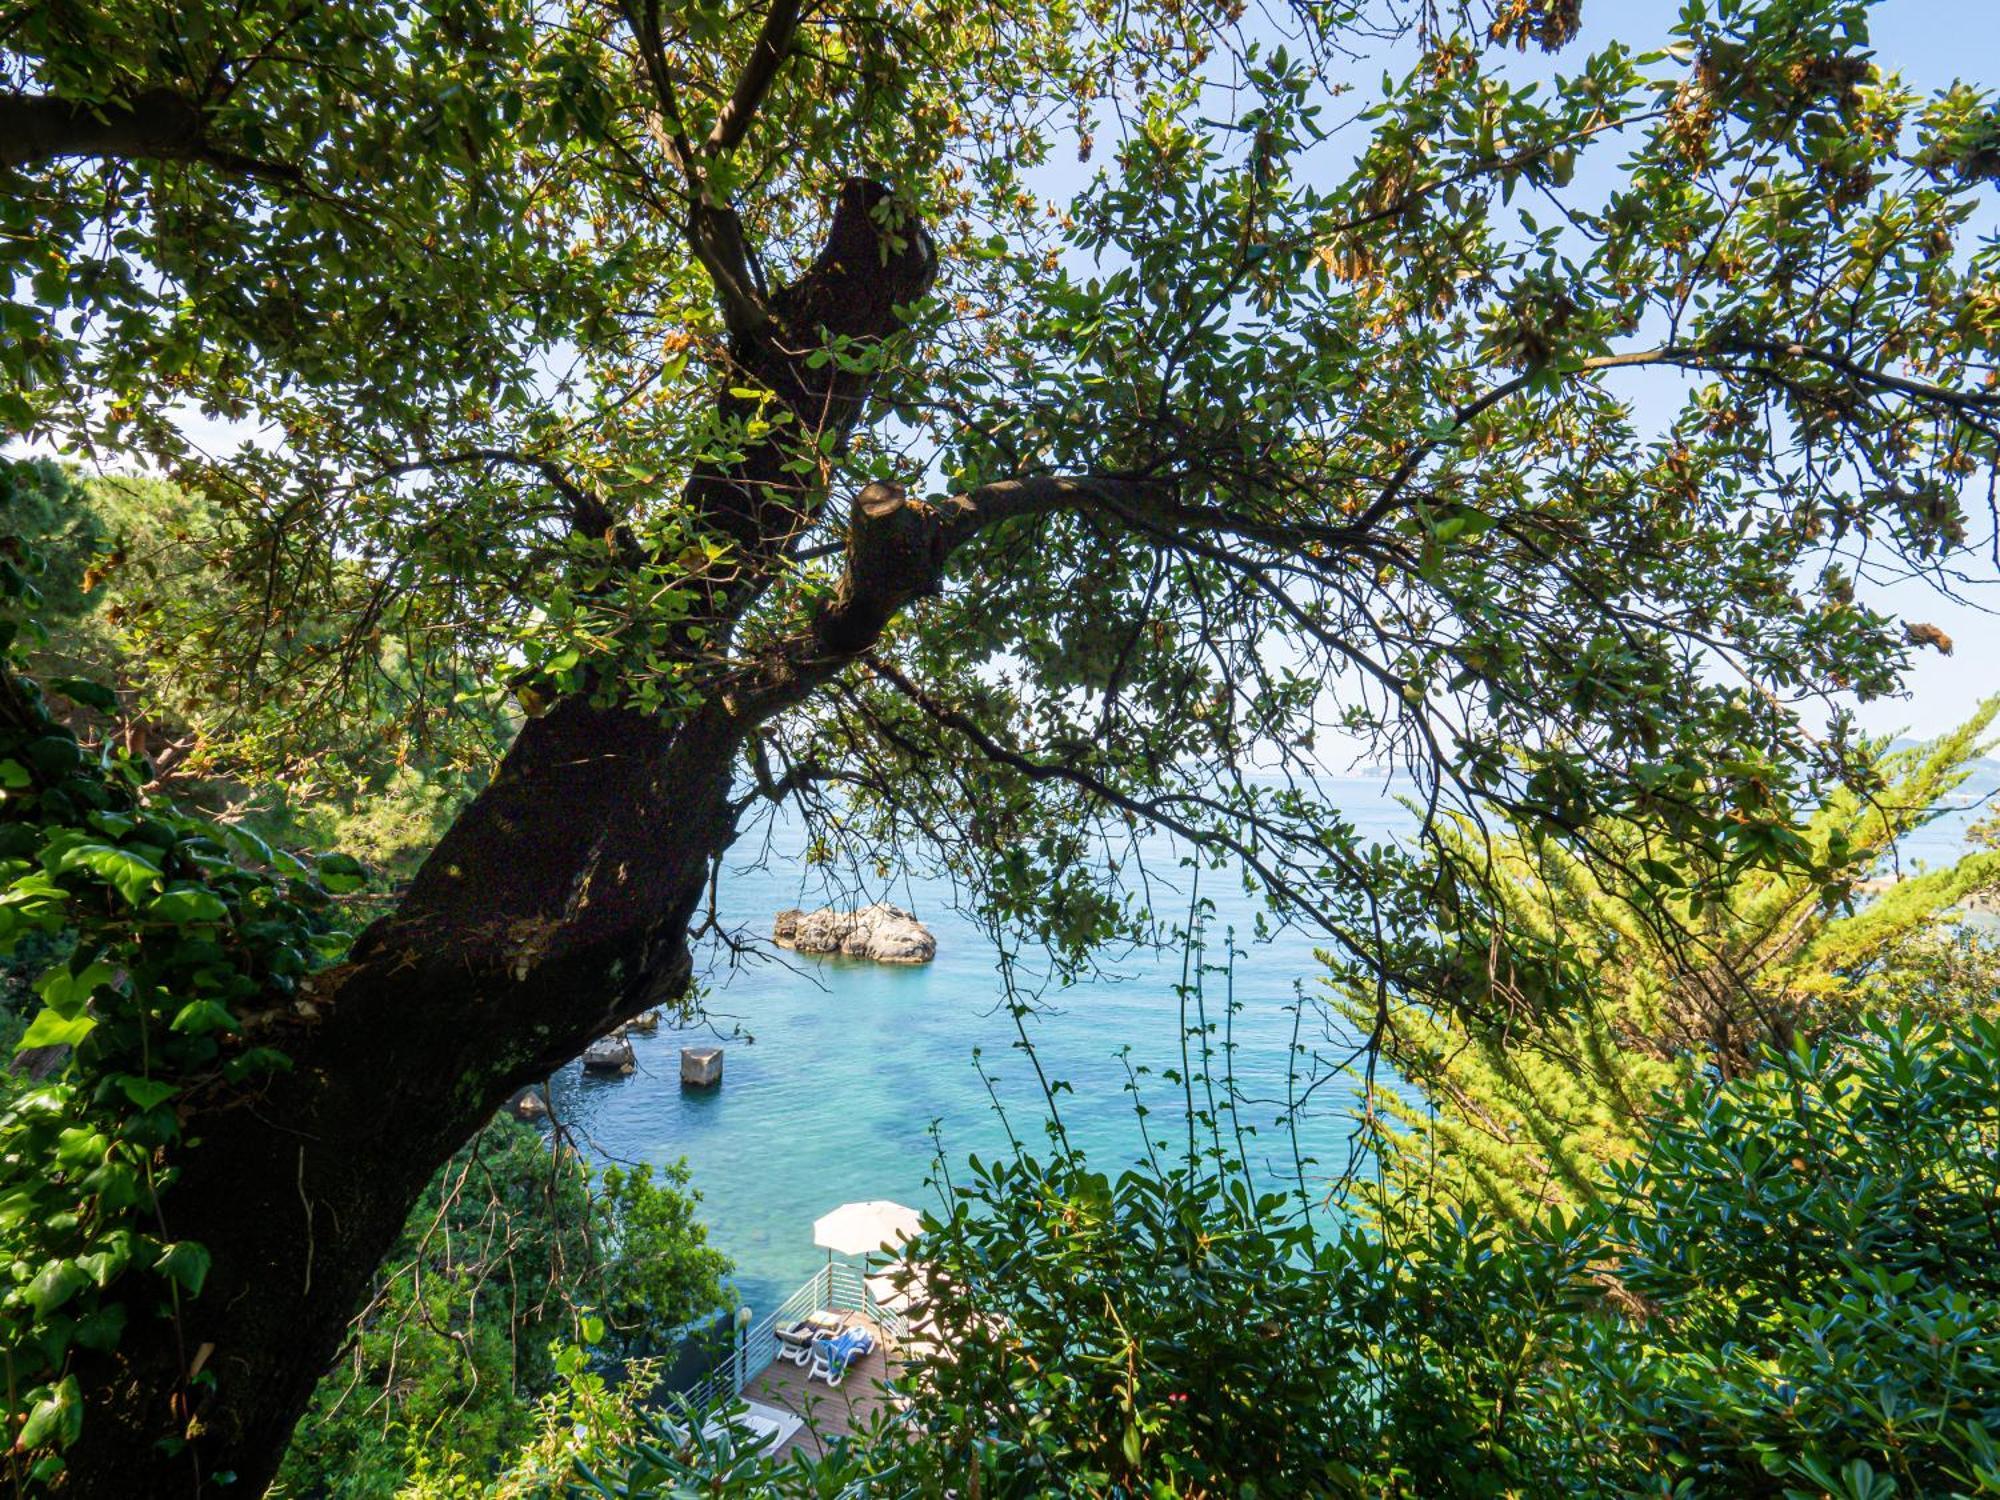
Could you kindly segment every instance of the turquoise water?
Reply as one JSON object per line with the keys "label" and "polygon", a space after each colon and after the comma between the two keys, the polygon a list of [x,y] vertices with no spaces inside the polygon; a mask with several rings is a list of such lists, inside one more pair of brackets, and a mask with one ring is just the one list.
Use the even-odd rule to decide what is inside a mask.
{"label": "turquoise water", "polygon": [[[556,1113],[601,1160],[690,1163],[714,1243],[735,1259],[740,1297],[761,1315],[825,1260],[812,1244],[812,1220],[849,1199],[892,1198],[917,1207],[935,1206],[938,1144],[956,1171],[970,1152],[990,1156],[1006,1148],[1009,1127],[1033,1147],[1044,1145],[1045,1099],[1004,998],[996,947],[979,927],[952,912],[948,887],[901,878],[865,891],[916,911],[939,939],[935,962],[910,968],[782,954],[711,975],[705,1024],[634,1037],[639,1072],[625,1079],[586,1078],[573,1065],[552,1083]],[[1046,991],[1022,1025],[1047,1076],[1068,1086],[1055,1100],[1071,1137],[1101,1169],[1114,1170],[1144,1150],[1120,1049],[1128,1047],[1153,1113],[1150,1134],[1186,1141],[1178,1087],[1157,1075],[1180,1062],[1182,954],[1110,957],[1101,974],[1063,991]],[[1205,872],[1201,894],[1215,902],[1209,958],[1220,964],[1225,930],[1237,931],[1232,1057],[1249,1154],[1259,1175],[1274,1183],[1295,1181],[1290,1133],[1282,1123],[1288,1065],[1296,1057],[1301,1082],[1337,1070],[1353,1043],[1317,1005],[1297,1006],[1318,975],[1311,935],[1295,932],[1254,944],[1254,907],[1227,876]],[[801,881],[800,831],[780,823],[758,867],[726,866],[719,911],[729,926],[766,937],[777,909],[822,904],[827,893]],[[1336,1076],[1314,1092],[1299,1124],[1310,1189],[1348,1163],[1352,1085]],[[1392,840],[1410,821],[1379,779],[1338,783],[1347,811],[1367,839]],[[720,1039],[727,1055],[720,1088],[683,1091],[677,1079],[680,1046]],[[1967,813],[1936,823],[1905,846],[1905,857],[1940,863],[1956,857]],[[1156,910],[1187,902],[1189,871],[1161,870]],[[1226,981],[1210,972],[1202,986],[1221,1043]]]}

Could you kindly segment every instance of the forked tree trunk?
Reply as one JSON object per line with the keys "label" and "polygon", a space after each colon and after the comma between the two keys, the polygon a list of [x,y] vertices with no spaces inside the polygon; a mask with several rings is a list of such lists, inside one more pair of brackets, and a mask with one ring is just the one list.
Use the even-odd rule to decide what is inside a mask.
{"label": "forked tree trunk", "polygon": [[[396,913],[363,935],[351,960],[251,1022],[249,1040],[286,1051],[294,1066],[247,1095],[188,1121],[179,1177],[161,1203],[169,1234],[204,1244],[214,1257],[203,1294],[153,1316],[136,1306],[117,1352],[78,1363],[87,1403],[83,1439],[70,1453],[66,1492],[98,1498],[263,1493],[314,1387],[339,1349],[375,1270],[431,1176],[515,1088],[547,1075],[615,1022],[684,992],[692,969],[686,934],[713,860],[733,837],[732,780],[745,734],[874,637],[887,613],[868,599],[820,633],[811,671],[777,670],[752,708],[720,696],[671,724],[571,697],[525,727],[490,784],[440,841]],[[737,360],[807,424],[844,440],[869,396],[868,378],[808,364],[809,351],[829,335],[878,340],[897,331],[896,310],[923,293],[933,265],[921,231],[886,236],[874,214],[883,190],[851,182],[835,214],[826,250],[799,283],[772,296],[773,332],[738,335]],[[826,497],[801,490],[776,447],[752,450],[738,467],[697,473],[688,489],[689,510],[736,545],[741,572],[709,596],[721,634],[766,582],[770,560]]]}

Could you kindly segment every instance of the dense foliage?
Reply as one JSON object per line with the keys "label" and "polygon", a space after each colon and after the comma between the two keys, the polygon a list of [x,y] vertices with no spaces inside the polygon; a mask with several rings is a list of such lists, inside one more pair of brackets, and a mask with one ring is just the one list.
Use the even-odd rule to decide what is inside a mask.
{"label": "dense foliage", "polygon": [[[1416,1096],[1386,1095],[1382,1106],[1401,1126],[1383,1139],[1392,1192],[1414,1192],[1524,1222],[1542,1206],[1599,1191],[1602,1165],[1632,1156],[1648,1135],[1645,1113],[1661,1089],[1713,1072],[1728,1077],[1753,1067],[1767,1049],[1844,1034],[1871,1009],[1953,1017],[2000,1006],[2000,942],[1964,905],[2000,888],[2000,855],[1979,849],[1942,868],[1903,872],[1896,865],[1896,841],[1940,816],[1981,752],[1998,704],[1988,703],[1954,732],[1920,748],[1876,748],[1875,787],[1863,796],[1842,789],[1801,823],[1810,865],[1743,871],[1725,883],[1685,869],[1701,855],[1614,822],[1593,829],[1593,844],[1611,857],[1587,864],[1530,825],[1485,829],[1460,820],[1447,833],[1468,854],[1479,844],[1494,854],[1482,880],[1436,908],[1439,927],[1466,934],[1458,971],[1383,1007],[1374,994],[1344,995],[1340,1009],[1360,1032],[1378,1035],[1383,1055]],[[1485,962],[1474,946],[1497,925],[1512,933],[1513,962]]]}
{"label": "dense foliage", "polygon": [[[1156,935],[1146,839],[1165,830],[1326,934],[1337,977],[1387,1000],[1477,1005],[1465,966],[1539,963],[1535,935],[1433,921],[1486,860],[1444,831],[1446,804],[1511,814],[1598,879],[1621,860],[1601,829],[1676,851],[1653,876],[1662,921],[1691,926],[1755,871],[1840,865],[1794,812],[1874,777],[1837,695],[1880,698],[1941,631],[1882,612],[1875,585],[1915,573],[1948,584],[1985,564],[2000,443],[2000,250],[1978,227],[1996,167],[1993,93],[1965,83],[1923,96],[1872,53],[1866,0],[1688,0],[1670,38],[1586,33],[1575,0],[1338,0],[1248,12],[1231,0],[840,0],[838,6],[399,0],[79,0],[0,10],[0,420],[8,434],[174,481],[123,492],[207,585],[128,605],[131,677],[159,683],[213,766],[302,780],[336,753],[375,777],[420,739],[483,783],[380,917],[349,944],[335,902],[361,880],[352,858],[294,859],[238,824],[178,810],[99,716],[122,705],[82,673],[32,679],[20,540],[7,539],[0,693],[0,942],[51,945],[27,1044],[67,1046],[0,1119],[0,1227],[14,1282],[0,1306],[15,1464],[82,1487],[263,1486],[356,1297],[437,1170],[515,1089],[637,1010],[688,994],[714,867],[762,798],[802,806],[821,858],[946,868],[988,920],[1072,970],[1117,936]],[[1318,746],[1337,733],[1412,772],[1432,815],[1417,847],[1371,847],[1321,778]],[[1019,1434],[1025,1463],[1085,1454],[1118,1484],[1174,1433],[1194,1484],[1215,1455],[1155,1410],[1097,1437]],[[503,691],[520,711],[504,752],[491,732]],[[1511,50],[1584,43],[1556,66]]]}
{"label": "dense foliage", "polygon": [[[23,134],[12,209],[46,228],[10,245],[16,429],[162,463],[214,509],[205,563],[228,581],[153,642],[202,700],[219,751],[289,765],[361,736],[445,734],[465,688],[519,687],[531,712],[574,689],[664,712],[729,687],[742,656],[787,651],[844,577],[846,516],[826,500],[872,479],[965,492],[1018,475],[1118,476],[966,540],[953,587],[828,695],[773,722],[759,751],[795,796],[827,781],[858,791],[868,819],[825,819],[830,840],[927,852],[1067,953],[1152,915],[1084,849],[1142,816],[1231,848],[1283,907],[1308,908],[1361,948],[1393,883],[1297,763],[1282,795],[1242,773],[1245,754],[1352,732],[1450,792],[1490,794],[1561,829],[1616,811],[1737,860],[1786,853],[1787,791],[1837,769],[1846,737],[1818,743],[1788,712],[1828,689],[1889,692],[1908,648],[1938,639],[1868,607],[1874,544],[1947,577],[1986,528],[1967,483],[1993,461],[2000,303],[1975,213],[1991,172],[1991,97],[1967,84],[1924,99],[1873,58],[1861,0],[1692,5],[1665,52],[1639,55],[1614,34],[1546,79],[1509,63],[1506,44],[1572,42],[1575,5],[1308,7],[1254,26],[1229,7],[949,4],[912,26],[868,3],[825,14],[437,3],[399,32],[397,8],[355,1],[302,21],[283,7],[206,5],[184,14],[102,3],[8,23],[7,75],[48,144]],[[811,359],[867,373],[892,424],[848,439],[850,415],[802,414],[751,346],[817,252],[822,213],[853,170],[875,175],[933,253],[937,286],[888,342],[832,338]],[[682,486],[770,444],[780,534],[753,539]],[[285,437],[210,456],[171,417],[188,401]],[[1380,40],[1397,72],[1356,112],[1341,55]],[[56,105],[89,100],[132,139],[57,143]],[[744,618],[685,624],[740,581]],[[148,104],[198,123],[161,147]],[[376,667],[387,650],[409,675],[386,699]],[[1639,419],[1661,390],[1681,401],[1666,421]],[[1721,662],[1768,692],[1722,687]]]}
{"label": "dense foliage", "polygon": [[708,1247],[684,1165],[671,1166],[656,1182],[651,1169],[607,1169],[597,1183],[567,1147],[552,1147],[538,1130],[502,1118],[460,1152],[433,1182],[381,1270],[347,1351],[321,1384],[279,1476],[285,1495],[385,1500],[449,1453],[451,1469],[475,1482],[489,1478],[538,1433],[544,1398],[564,1383],[566,1352],[581,1348],[597,1356],[670,1355],[678,1329],[725,1307],[727,1259]]}
{"label": "dense foliage", "polygon": [[1854,1500],[1991,1494],[2000,1481],[2000,1252],[1990,1217],[2000,1182],[2000,1025],[1983,1020],[1868,1024],[1842,1040],[1772,1056],[1752,1075],[1663,1099],[1654,1136],[1576,1212],[1551,1211],[1527,1232],[1414,1208],[1390,1231],[1308,1224],[1282,1197],[1257,1200],[1225,1158],[1138,1166],[1112,1180],[1068,1151],[979,1168],[923,1242],[939,1352],[913,1366],[904,1420],[810,1468],[724,1459],[657,1418],[615,1461],[587,1463],[574,1496],[802,1495],[1554,1497],[1731,1495]]}
{"label": "dense foliage", "polygon": [[[498,689],[479,699],[466,683],[408,669],[395,642],[346,642],[323,621],[302,617],[276,627],[323,648],[350,650],[358,713],[353,734],[324,739],[273,778],[271,758],[232,721],[244,683],[214,675],[214,633],[240,632],[266,605],[256,579],[245,575],[230,541],[228,516],[210,499],[158,479],[121,475],[89,477],[50,461],[0,461],[7,469],[6,530],[46,561],[35,619],[43,634],[26,659],[39,677],[91,678],[111,691],[106,703],[69,706],[68,719],[85,737],[110,739],[147,763],[151,788],[286,847],[344,850],[393,873],[406,874],[437,839],[512,729],[498,708]],[[338,566],[357,575],[363,571],[350,559]],[[444,705],[427,699],[432,690],[446,694]]]}
{"label": "dense foliage", "polygon": [[[291,1064],[284,1052],[258,1044],[245,999],[289,994],[310,968],[343,950],[347,937],[332,918],[329,894],[360,886],[355,861],[331,855],[316,868],[272,849],[253,834],[181,814],[138,790],[150,778],[144,764],[110,742],[88,751],[55,715],[34,680],[9,672],[1,682],[0,775],[8,818],[0,827],[0,944],[60,940],[35,986],[42,1002],[17,1043],[22,1050],[57,1049],[51,1076],[8,1088],[0,1116],[9,1147],[0,1160],[0,1212],[13,1281],[0,1305],[10,1409],[22,1423],[10,1459],[16,1477],[61,1472],[57,1450],[79,1435],[84,1413],[73,1358],[115,1349],[130,1322],[176,1319],[182,1299],[200,1294],[211,1262],[201,1242],[174,1236],[159,1202],[174,1180],[168,1150],[181,1139],[188,1106],[205,1093],[247,1091]],[[38,558],[16,539],[0,565],[0,650],[16,660],[32,639]],[[87,708],[108,709],[110,692],[91,680],[55,679],[50,688]],[[13,471],[0,470],[0,508],[15,504]]]}

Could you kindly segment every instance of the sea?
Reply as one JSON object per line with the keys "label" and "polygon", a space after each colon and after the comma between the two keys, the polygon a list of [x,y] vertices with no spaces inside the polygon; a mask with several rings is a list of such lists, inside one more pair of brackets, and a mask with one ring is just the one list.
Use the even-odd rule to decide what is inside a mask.
{"label": "sea", "polygon": [[[813,1242],[813,1221],[847,1201],[882,1199],[935,1210],[970,1163],[1019,1149],[1047,1157],[1052,1117],[1095,1168],[1113,1174],[1144,1156],[1187,1151],[1188,1100],[1216,1124],[1197,1141],[1245,1161],[1260,1184],[1320,1202],[1355,1162],[1360,1075],[1348,1067],[1356,1037],[1327,1004],[1319,934],[1293,927],[1259,937],[1258,906],[1227,873],[1192,871],[1165,850],[1153,869],[1156,911],[1201,898],[1211,908],[1195,945],[1104,954],[1088,975],[1060,985],[1030,951],[1005,954],[990,932],[961,910],[950,884],[898,871],[874,881],[847,872],[837,885],[845,903],[880,897],[914,912],[938,938],[936,960],[919,967],[711,948],[700,1015],[633,1038],[638,1071],[606,1079],[570,1066],[550,1082],[554,1114],[581,1149],[598,1163],[688,1163],[712,1243],[733,1258],[736,1296],[761,1317],[826,1262]],[[724,863],[715,902],[722,928],[765,939],[779,909],[825,904],[827,878],[806,863],[804,828],[781,816]],[[1911,836],[1898,852],[1905,869],[1951,862],[1963,850],[1965,830],[2000,787],[2000,764],[1985,760],[1954,800],[1962,805]],[[1416,826],[1393,778],[1376,774],[1325,781],[1365,840],[1396,841]],[[689,1045],[723,1047],[724,1079],[714,1088],[683,1088],[678,1054]]]}

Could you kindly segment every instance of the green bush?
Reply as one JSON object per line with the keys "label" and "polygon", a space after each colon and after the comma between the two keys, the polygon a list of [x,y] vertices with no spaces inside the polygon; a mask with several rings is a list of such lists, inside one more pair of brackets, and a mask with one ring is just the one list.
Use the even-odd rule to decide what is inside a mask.
{"label": "green bush", "polygon": [[2000,1025],[1976,1018],[1953,1028],[1925,1023],[1878,1024],[1851,1041],[1797,1052],[1762,1074],[1715,1091],[1691,1088],[1662,1120],[1644,1158],[1614,1173],[1604,1211],[1579,1225],[1587,1251],[1606,1266],[1626,1315],[1576,1319],[1574,1343],[1550,1383],[1567,1398],[1588,1403],[1607,1439],[1594,1453],[1610,1492],[1670,1493],[1672,1482],[1689,1481],[1695,1493],[1740,1495],[1937,1496],[2000,1492],[2000,1305]]}
{"label": "green bush", "polygon": [[282,1495],[388,1500],[424,1471],[490,1478],[542,1428],[542,1399],[580,1374],[569,1352],[587,1344],[594,1359],[641,1355],[684,1324],[727,1305],[727,1259],[708,1245],[685,1167],[608,1169],[598,1182],[567,1148],[554,1148],[532,1127],[500,1117],[435,1177],[376,1277],[374,1292],[341,1363],[322,1381],[291,1445],[279,1482]]}
{"label": "green bush", "polygon": [[2000,1087],[2000,1025],[1872,1024],[1850,1039],[1773,1057],[1753,1076],[1669,1095],[1651,1143],[1575,1215],[1556,1209],[1525,1232],[1413,1204],[1379,1222],[1310,1226],[1295,1197],[1256,1196],[1220,1152],[1105,1177],[1072,1152],[977,1165],[923,1245],[941,1352],[907,1367],[905,1418],[807,1468],[716,1455],[690,1434],[695,1424],[650,1417],[574,1484],[576,1496],[701,1494],[1272,1497],[1833,1496],[1845,1500],[2000,1495]]}

